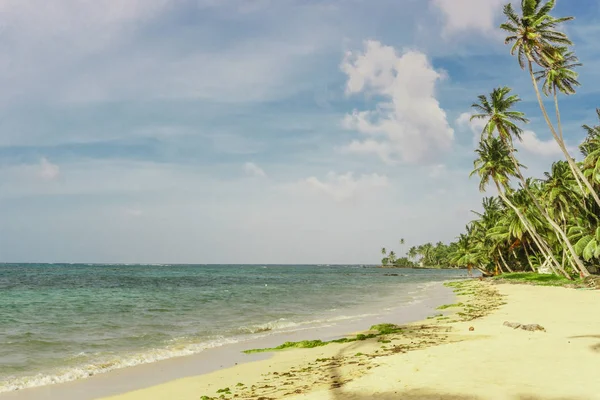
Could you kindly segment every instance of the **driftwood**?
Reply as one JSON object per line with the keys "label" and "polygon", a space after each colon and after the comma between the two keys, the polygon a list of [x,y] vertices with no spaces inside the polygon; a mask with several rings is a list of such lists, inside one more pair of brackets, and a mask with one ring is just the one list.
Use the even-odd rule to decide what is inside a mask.
{"label": "driftwood", "polygon": [[584,278],[584,282],[588,287],[596,289],[600,289],[600,276],[587,276],[589,277]]}
{"label": "driftwood", "polygon": [[514,329],[520,329],[528,331],[546,331],[544,327],[538,324],[522,324],[517,322],[513,323],[511,322],[505,321],[503,325]]}

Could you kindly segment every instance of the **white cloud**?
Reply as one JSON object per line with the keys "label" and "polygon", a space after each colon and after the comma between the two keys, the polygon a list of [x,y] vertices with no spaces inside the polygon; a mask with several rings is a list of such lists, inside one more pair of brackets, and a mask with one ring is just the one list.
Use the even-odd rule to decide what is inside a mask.
{"label": "white cloud", "polygon": [[445,175],[447,175],[446,174],[448,170],[446,165],[442,164],[438,164],[429,167],[428,176],[431,178],[439,178]]}
{"label": "white cloud", "polygon": [[[275,37],[267,33],[274,26],[266,25],[264,32],[257,30],[250,35],[231,29],[215,20],[204,18],[203,23],[184,27],[174,23],[170,13],[177,15],[188,8],[203,8],[213,2],[204,0],[175,2],[167,0],[120,0],[108,6],[104,1],[55,0],[50,2],[32,0],[4,1],[0,2],[3,39],[0,46],[5,62],[0,62],[0,100],[9,103],[34,99],[38,102],[82,103],[121,100],[206,99],[224,102],[243,102],[277,98],[308,86],[304,80],[294,79],[296,73],[314,67],[309,58],[317,50],[332,43],[329,27],[320,24],[309,30],[304,29],[307,21],[292,14],[284,32]],[[222,2],[224,11],[238,16],[241,11],[238,2]],[[156,36],[151,28],[154,23],[170,34]]]}
{"label": "white cloud", "polygon": [[544,156],[555,156],[562,155],[562,151],[557,143],[554,139],[544,140],[539,139],[534,131],[527,130],[522,133],[522,142],[517,145],[526,151],[537,155]]}
{"label": "white cloud", "polygon": [[453,129],[448,125],[446,114],[435,97],[435,84],[444,77],[442,73],[433,69],[425,54],[415,51],[407,51],[400,55],[393,47],[383,45],[377,41],[366,41],[364,52],[348,52],[340,68],[348,77],[346,89],[347,95],[362,93],[381,97],[385,99],[378,103],[375,110],[367,111],[356,111],[346,116],[343,122],[346,128],[355,130],[371,137],[363,141],[354,141],[341,150],[348,152],[377,154],[384,162],[391,163],[402,161],[408,163],[415,163],[429,158],[435,154],[449,149],[453,139]]}
{"label": "white cloud", "polygon": [[389,182],[386,176],[375,174],[363,174],[356,178],[352,172],[344,174],[338,174],[334,172],[329,172],[323,181],[314,176],[301,181],[294,185],[295,187],[305,191],[322,194],[337,201],[345,201],[354,198],[362,193],[377,189],[385,188],[389,186]]}
{"label": "white cloud", "polygon": [[464,112],[459,116],[455,122],[457,126],[467,128],[473,133],[473,146],[476,147],[480,140],[482,132],[487,123],[487,119],[476,119],[470,120],[473,114],[469,112]]}
{"label": "white cloud", "polygon": [[247,174],[254,177],[265,177],[267,176],[264,170],[258,166],[254,163],[250,162],[248,162],[244,164],[243,168],[246,174]]}
{"label": "white cloud", "polygon": [[42,179],[47,180],[54,180],[59,177],[60,171],[60,167],[57,165],[52,163],[45,158],[42,158],[40,162],[39,169],[39,175]]}
{"label": "white cloud", "polygon": [[[522,134],[522,142],[515,141],[515,146],[521,148],[529,153],[545,157],[562,155],[562,151],[554,139],[542,140],[537,137],[536,133],[530,130],[524,130]],[[473,142],[474,146],[477,146],[481,137],[481,133],[487,123],[487,120],[481,119],[470,120],[472,114],[468,112],[464,112],[458,117],[456,121],[457,126],[463,127],[467,127],[474,133]]]}
{"label": "white cloud", "polygon": [[466,31],[478,31],[487,34],[491,34],[496,27],[495,18],[507,0],[432,0],[431,5],[440,10],[444,17],[445,24],[443,30],[443,35],[448,36]]}

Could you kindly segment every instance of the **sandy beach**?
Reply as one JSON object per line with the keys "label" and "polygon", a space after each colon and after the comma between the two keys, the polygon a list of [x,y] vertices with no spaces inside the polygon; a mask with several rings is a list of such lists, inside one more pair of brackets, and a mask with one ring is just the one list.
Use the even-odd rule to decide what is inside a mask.
{"label": "sandy beach", "polygon": [[[600,292],[588,290],[504,284],[498,285],[473,281],[456,288],[461,306],[445,308],[447,316],[434,316],[423,322],[404,326],[402,333],[380,336],[374,339],[343,344],[335,344],[309,349],[297,349],[275,352],[272,358],[245,364],[205,375],[177,380],[145,389],[107,398],[111,400],[206,399],[216,398],[291,399],[517,399],[600,399],[600,383],[597,368],[600,363]],[[538,325],[544,329],[531,331],[505,326],[505,322]]]}

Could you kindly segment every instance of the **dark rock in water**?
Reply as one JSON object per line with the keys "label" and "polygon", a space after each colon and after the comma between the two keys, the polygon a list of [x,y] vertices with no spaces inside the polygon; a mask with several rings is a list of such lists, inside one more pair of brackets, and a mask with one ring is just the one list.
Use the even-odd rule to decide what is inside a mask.
{"label": "dark rock in water", "polygon": [[546,331],[545,328],[538,324],[526,324],[524,325],[520,323],[516,322],[512,322],[504,321],[503,325],[514,329],[518,329],[518,328],[529,331]]}
{"label": "dark rock in water", "polygon": [[384,276],[400,276],[400,274],[384,274]]}

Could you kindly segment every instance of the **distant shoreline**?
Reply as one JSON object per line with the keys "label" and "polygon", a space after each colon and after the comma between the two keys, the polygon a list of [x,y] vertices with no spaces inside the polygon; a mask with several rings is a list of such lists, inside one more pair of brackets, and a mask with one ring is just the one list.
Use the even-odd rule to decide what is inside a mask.
{"label": "distant shoreline", "polygon": [[400,266],[380,265],[376,267],[378,268],[389,269],[406,269],[427,270],[466,270],[466,268],[445,267],[425,266],[427,267],[411,266]]}

